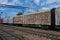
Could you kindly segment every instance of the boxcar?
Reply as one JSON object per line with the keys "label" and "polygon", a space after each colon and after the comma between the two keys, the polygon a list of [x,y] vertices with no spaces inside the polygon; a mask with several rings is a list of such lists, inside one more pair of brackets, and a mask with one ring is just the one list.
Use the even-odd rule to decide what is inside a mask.
{"label": "boxcar", "polygon": [[9,17],[8,20],[8,24],[12,25],[13,23],[13,17]]}
{"label": "boxcar", "polygon": [[50,27],[51,23],[51,14],[50,16],[51,12],[50,10],[47,10],[45,11],[35,13],[36,18],[35,19],[35,24],[37,24],[37,27],[48,28],[49,25]]}
{"label": "boxcar", "polygon": [[4,18],[3,21],[4,24],[8,24],[9,20],[8,18]]}
{"label": "boxcar", "polygon": [[60,7],[56,8],[55,9],[54,12],[55,10],[54,15],[54,22],[55,28],[60,29]]}
{"label": "boxcar", "polygon": [[14,17],[14,24],[17,25],[22,25],[23,23],[23,15],[19,15],[19,16]]}
{"label": "boxcar", "polygon": [[[51,10],[50,9],[49,10],[46,10],[41,12],[36,12],[32,14],[24,15],[24,18],[23,18],[24,20],[23,20],[24,21],[23,24],[27,25],[31,27],[32,26],[32,27],[42,27],[42,26],[50,26],[51,25],[51,15],[50,14],[51,14]],[[45,28],[45,27],[44,27]],[[46,28],[47,28],[47,27]]]}
{"label": "boxcar", "polygon": [[54,8],[46,10],[40,12],[36,12],[31,14],[25,15],[21,15],[14,17],[14,24],[18,24],[21,25],[19,24],[32,27],[37,27],[50,29],[60,28],[59,25],[60,27],[60,7],[56,8]]}
{"label": "boxcar", "polygon": [[24,15],[24,16],[23,20],[24,18],[23,22],[24,20],[23,24],[30,26],[35,26],[35,20],[36,16],[33,14],[27,14],[29,15]]}

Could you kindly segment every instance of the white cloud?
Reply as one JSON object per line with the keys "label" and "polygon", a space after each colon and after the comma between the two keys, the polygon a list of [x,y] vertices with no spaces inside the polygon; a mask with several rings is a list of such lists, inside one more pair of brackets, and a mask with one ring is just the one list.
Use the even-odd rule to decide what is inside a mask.
{"label": "white cloud", "polygon": [[60,7],[60,5],[52,5],[47,7],[52,8]]}
{"label": "white cloud", "polygon": [[46,4],[58,3],[60,4],[60,0],[46,0]]}
{"label": "white cloud", "polygon": [[[51,4],[53,5],[49,5],[48,9],[49,8],[60,6],[60,5],[54,5],[51,3],[57,2],[55,3],[60,3],[60,0],[47,0],[44,2],[42,4],[41,0],[29,0],[25,0],[25,2],[27,6],[30,5],[28,6],[33,7],[32,1],[37,5],[40,6],[46,5],[45,4],[46,1],[46,4]],[[23,1],[22,3],[21,0],[12,0],[12,2],[8,2],[8,0],[0,0],[0,4],[4,4],[15,5],[25,5]],[[47,9],[47,7],[42,8],[45,9]],[[6,10],[2,8],[0,8],[3,10]],[[40,4],[41,1],[41,5]],[[28,4],[29,5],[27,5],[27,4]]]}
{"label": "white cloud", "polygon": [[40,0],[34,0],[34,1],[38,6],[40,2]]}
{"label": "white cloud", "polygon": [[41,3],[41,6],[45,5],[45,3]]}
{"label": "white cloud", "polygon": [[23,5],[24,3],[18,0],[16,2],[12,2],[15,3],[17,5]]}
{"label": "white cloud", "polygon": [[60,0],[56,0],[56,3],[60,4]]}
{"label": "white cloud", "polygon": [[42,9],[46,9],[51,8],[59,7],[60,5],[60,0],[46,0],[46,4],[43,3],[41,6],[45,5],[46,6],[42,7]]}
{"label": "white cloud", "polygon": [[[56,0],[46,0],[47,5],[48,4],[56,2]],[[58,1],[59,0],[57,0],[57,1]]]}
{"label": "white cloud", "polygon": [[34,12],[34,10],[32,9],[27,10],[30,12]]}
{"label": "white cloud", "polygon": [[25,0],[25,4],[28,5],[26,4],[32,5],[32,0]]}
{"label": "white cloud", "polygon": [[60,5],[50,5],[46,7],[42,7],[42,10],[49,9],[53,8],[60,7]]}
{"label": "white cloud", "polygon": [[[7,4],[8,1],[6,0],[0,0],[0,4]],[[6,10],[6,8],[0,7],[1,12],[2,11]]]}
{"label": "white cloud", "polygon": [[49,9],[48,7],[42,7],[42,10]]}
{"label": "white cloud", "polygon": [[17,2],[18,4],[19,0],[12,0],[12,2],[8,2],[7,4],[12,5],[16,5]]}
{"label": "white cloud", "polygon": [[12,2],[8,2],[8,0],[0,0],[0,4],[4,4],[13,5],[20,4],[19,0],[12,0]]}
{"label": "white cloud", "polygon": [[6,4],[7,2],[7,0],[0,0],[0,4]]}
{"label": "white cloud", "polygon": [[[0,0],[0,4],[5,4],[12,5],[16,5],[17,3],[20,4],[19,0],[12,0],[12,2],[8,2],[8,0]],[[4,11],[4,10],[8,9],[6,8],[0,7],[0,10]]]}
{"label": "white cloud", "polygon": [[7,9],[7,8],[0,7],[0,10],[3,11]]}

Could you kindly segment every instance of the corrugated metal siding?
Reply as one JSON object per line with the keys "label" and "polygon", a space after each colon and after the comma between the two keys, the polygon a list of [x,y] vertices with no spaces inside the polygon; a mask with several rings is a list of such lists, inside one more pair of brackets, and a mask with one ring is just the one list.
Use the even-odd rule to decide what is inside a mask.
{"label": "corrugated metal siding", "polygon": [[44,12],[36,13],[36,18],[35,21],[36,19],[35,24],[37,24],[47,25],[51,25],[51,15],[50,11],[46,11],[48,12]]}
{"label": "corrugated metal siding", "polygon": [[34,14],[22,15],[14,17],[14,23],[17,24],[36,24],[47,25],[51,25],[51,11],[49,10],[41,12],[32,13]]}
{"label": "corrugated metal siding", "polygon": [[14,17],[14,24],[23,24],[23,15],[21,15],[17,17]]}
{"label": "corrugated metal siding", "polygon": [[56,21],[55,19],[55,21],[56,23],[54,24],[59,25],[60,25],[60,8],[56,8],[55,13],[56,18],[55,16]]}
{"label": "corrugated metal siding", "polygon": [[3,21],[3,23],[8,23],[9,22],[8,18],[4,18]]}
{"label": "corrugated metal siding", "polygon": [[48,11],[39,12],[27,15],[24,15],[24,23],[27,24],[38,24],[47,25],[51,25],[51,14],[50,10]]}
{"label": "corrugated metal siding", "polygon": [[35,24],[35,18],[36,18],[35,14],[30,14],[28,15],[24,15],[24,24]]}
{"label": "corrugated metal siding", "polygon": [[8,23],[13,24],[13,18],[9,17],[11,18],[7,18],[9,19]]}

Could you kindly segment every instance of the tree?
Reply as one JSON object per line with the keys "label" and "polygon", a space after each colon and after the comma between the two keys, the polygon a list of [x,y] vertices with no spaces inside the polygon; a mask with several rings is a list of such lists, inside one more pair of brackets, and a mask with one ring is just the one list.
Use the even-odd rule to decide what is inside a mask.
{"label": "tree", "polygon": [[20,12],[16,15],[24,15],[22,14],[24,13]]}

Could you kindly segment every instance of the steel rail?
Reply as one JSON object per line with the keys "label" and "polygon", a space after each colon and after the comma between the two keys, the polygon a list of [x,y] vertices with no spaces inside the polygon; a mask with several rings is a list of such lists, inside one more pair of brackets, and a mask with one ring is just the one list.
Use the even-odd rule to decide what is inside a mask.
{"label": "steel rail", "polygon": [[[30,34],[35,35],[42,37],[41,36],[52,39],[56,40],[60,40],[60,35],[50,34],[51,33],[40,32],[29,30],[24,29],[12,28],[12,29],[16,30]],[[7,27],[8,27],[8,26],[7,25]]]}
{"label": "steel rail", "polygon": [[[5,30],[0,29],[2,31],[12,36],[13,37],[17,38],[17,39],[21,40],[20,37],[19,37],[16,35],[9,32]],[[5,39],[6,39],[6,38],[5,37]]]}

